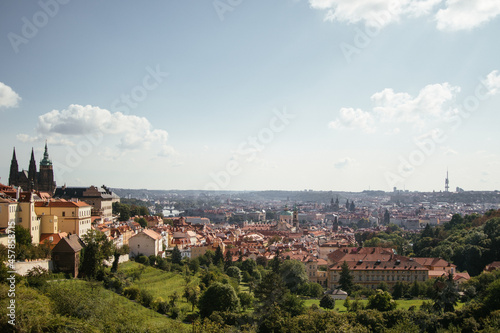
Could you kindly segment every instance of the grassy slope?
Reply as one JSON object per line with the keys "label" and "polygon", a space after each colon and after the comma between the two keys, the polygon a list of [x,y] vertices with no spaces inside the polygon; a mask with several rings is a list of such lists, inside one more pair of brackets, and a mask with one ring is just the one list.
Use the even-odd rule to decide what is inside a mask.
{"label": "grassy slope", "polygon": [[[416,306],[418,309],[422,303],[427,300],[417,299],[410,300],[396,300],[397,305],[397,309],[403,309],[407,310],[412,306]],[[343,304],[345,300],[336,300],[335,309],[340,312],[346,312],[346,309]],[[305,304],[308,308],[313,304],[319,305],[319,299],[306,299]],[[360,300],[360,303],[366,306],[369,300]],[[455,309],[461,308],[465,303],[458,303]]]}
{"label": "grassy slope", "polygon": [[[156,312],[130,300],[123,296],[119,295],[100,286],[99,289],[99,300],[104,303],[107,308],[112,309],[116,317],[115,320],[123,320],[125,317],[132,325],[132,327],[137,326],[146,328],[152,331],[174,330],[180,332],[189,330],[189,325],[184,324],[166,317]],[[55,282],[61,286],[66,286],[69,284],[79,285],[89,283],[81,280],[66,280],[68,281]]]}

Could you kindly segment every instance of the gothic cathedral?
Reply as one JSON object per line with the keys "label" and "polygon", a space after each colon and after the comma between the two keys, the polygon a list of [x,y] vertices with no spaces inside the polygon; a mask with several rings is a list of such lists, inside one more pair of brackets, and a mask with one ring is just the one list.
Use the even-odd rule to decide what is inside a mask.
{"label": "gothic cathedral", "polygon": [[14,147],[10,169],[9,186],[16,186],[20,187],[25,191],[35,191],[46,192],[53,196],[56,189],[56,184],[54,180],[54,176],[52,162],[49,158],[48,151],[46,142],[44,156],[40,164],[40,170],[38,173],[37,170],[33,148],[32,150],[30,163],[28,171],[25,170],[19,171],[15,150]]}

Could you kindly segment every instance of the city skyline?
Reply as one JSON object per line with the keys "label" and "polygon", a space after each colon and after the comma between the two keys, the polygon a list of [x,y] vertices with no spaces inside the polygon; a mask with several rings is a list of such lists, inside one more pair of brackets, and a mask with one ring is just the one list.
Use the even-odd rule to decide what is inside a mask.
{"label": "city skyline", "polygon": [[494,37],[500,26],[498,1],[474,1],[408,0],[395,3],[391,1],[288,0],[277,3],[218,0],[201,4],[178,2],[141,4],[132,2],[78,2],[44,0],[31,3],[5,2],[0,5],[0,50],[3,59],[0,71],[0,115],[2,122],[0,182],[7,184],[13,147],[16,151],[20,169],[28,168],[32,146],[38,168],[46,139],[57,185],[79,186],[102,185],[119,188],[243,190],[322,190],[347,191],[407,189],[421,191],[444,191],[448,169],[450,190],[500,190],[500,136],[496,127],[500,119],[500,47]]}

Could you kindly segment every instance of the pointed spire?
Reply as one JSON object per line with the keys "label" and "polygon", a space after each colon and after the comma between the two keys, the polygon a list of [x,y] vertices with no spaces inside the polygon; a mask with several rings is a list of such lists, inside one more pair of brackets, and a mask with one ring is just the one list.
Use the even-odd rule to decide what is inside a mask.
{"label": "pointed spire", "polygon": [[9,178],[9,186],[18,186],[18,173],[19,175],[18,166],[16,155],[15,148],[14,146],[13,153],[13,154],[11,162]]}
{"label": "pointed spire", "polygon": [[42,161],[40,162],[40,166],[49,166],[53,164],[49,158],[47,143],[47,141],[46,139],[45,145],[45,149]]}

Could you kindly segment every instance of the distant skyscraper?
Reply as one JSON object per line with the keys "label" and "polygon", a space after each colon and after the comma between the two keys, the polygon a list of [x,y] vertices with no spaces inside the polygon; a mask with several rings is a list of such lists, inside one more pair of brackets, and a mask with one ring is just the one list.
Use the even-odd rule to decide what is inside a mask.
{"label": "distant skyscraper", "polygon": [[448,169],[447,172],[445,182],[445,192],[449,192],[449,182],[448,173]]}

